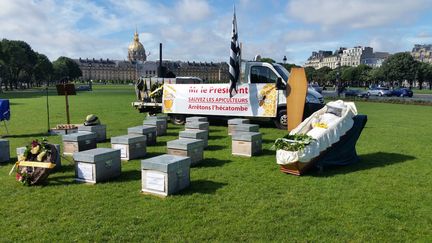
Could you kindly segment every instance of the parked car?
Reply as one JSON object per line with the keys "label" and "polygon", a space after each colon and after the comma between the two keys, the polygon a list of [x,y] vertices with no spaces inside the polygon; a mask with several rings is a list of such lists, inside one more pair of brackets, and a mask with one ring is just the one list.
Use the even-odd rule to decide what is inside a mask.
{"label": "parked car", "polygon": [[392,91],[392,96],[405,97],[412,97],[413,95],[413,91],[407,88],[398,88],[400,89],[396,89]]}
{"label": "parked car", "polygon": [[82,85],[76,88],[74,89],[77,91],[91,91],[91,89],[89,85]]}
{"label": "parked car", "polygon": [[344,92],[345,96],[350,97],[356,97],[365,98],[369,97],[368,93],[366,91],[362,90],[346,89]]}
{"label": "parked car", "polygon": [[377,96],[390,96],[392,95],[392,91],[388,88],[382,87],[376,87],[368,89],[367,93],[369,97],[370,96],[374,95]]}
{"label": "parked car", "polygon": [[317,84],[309,84],[308,87],[313,89],[317,92],[321,94],[323,90],[324,89]]}

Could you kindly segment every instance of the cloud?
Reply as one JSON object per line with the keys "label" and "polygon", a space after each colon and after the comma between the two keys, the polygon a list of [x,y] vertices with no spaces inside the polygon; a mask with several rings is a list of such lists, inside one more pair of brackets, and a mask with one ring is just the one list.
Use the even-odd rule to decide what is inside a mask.
{"label": "cloud", "polygon": [[206,1],[202,0],[181,0],[176,4],[176,8],[177,16],[178,14],[180,20],[185,21],[197,21],[202,20],[206,18],[210,15],[211,11],[211,9],[209,5]]}
{"label": "cloud", "polygon": [[416,17],[416,13],[425,10],[427,6],[431,7],[431,2],[426,0],[419,0],[415,1],[407,0],[382,0],[378,1],[374,0],[331,0],[327,1],[317,0],[293,0],[287,4],[287,14],[305,23],[318,25],[325,29],[340,28],[344,29],[349,28],[360,28],[379,27],[403,21],[410,22]]}
{"label": "cloud", "polygon": [[292,30],[294,31],[289,31],[289,32],[285,34],[285,41],[290,42],[301,42],[313,40],[316,40],[317,36],[316,32],[311,30]]}

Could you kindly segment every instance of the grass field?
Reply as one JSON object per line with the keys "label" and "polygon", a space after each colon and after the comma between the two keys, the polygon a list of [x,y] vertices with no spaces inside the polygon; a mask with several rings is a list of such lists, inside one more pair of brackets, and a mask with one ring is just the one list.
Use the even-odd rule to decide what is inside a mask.
{"label": "grass field", "polygon": [[[15,181],[14,176],[7,176],[15,158],[11,162],[0,166],[0,242],[23,241],[61,242],[66,241],[115,241],[119,242],[178,241],[198,242],[203,241],[231,242],[236,241],[388,242],[413,241],[432,242],[432,131],[431,127],[432,106],[422,106],[356,102],[359,113],[368,115],[368,122],[357,144],[357,150],[361,159],[359,163],[345,167],[326,168],[323,172],[313,171],[302,177],[282,174],[275,162],[275,153],[269,150],[274,140],[285,133],[262,123],[263,145],[264,151],[260,156],[249,158],[233,157],[226,127],[222,125],[211,126],[209,144],[203,163],[191,169],[191,186],[180,194],[163,199],[141,194],[140,160],[134,160],[122,164],[122,176],[116,180],[95,185],[74,183],[74,167],[64,159],[62,170],[49,176],[49,183],[45,186],[26,187]],[[107,127],[107,137],[125,134],[128,127],[140,125],[144,117],[131,107],[130,102],[134,100],[133,86],[104,87],[99,85],[93,92],[84,92],[70,98],[72,123],[82,123],[86,115],[92,113],[97,114]],[[12,118],[8,125],[10,133],[11,155],[15,157],[15,148],[24,145],[32,139],[43,137],[47,129],[45,98],[42,93],[27,92],[23,94],[12,93],[0,94],[0,98],[10,98]],[[159,137],[157,146],[148,147],[148,158],[166,152],[166,142],[176,138],[183,127],[170,124],[167,136]],[[52,95],[50,99],[51,124],[65,123],[64,97]],[[50,142],[61,143],[61,136],[48,136]],[[98,147],[109,147],[110,143],[101,143]]]}

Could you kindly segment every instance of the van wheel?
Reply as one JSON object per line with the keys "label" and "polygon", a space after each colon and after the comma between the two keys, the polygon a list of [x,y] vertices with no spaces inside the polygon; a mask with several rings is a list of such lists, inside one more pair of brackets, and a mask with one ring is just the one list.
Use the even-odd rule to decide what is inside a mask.
{"label": "van wheel", "polygon": [[274,122],[277,128],[285,130],[287,129],[287,113],[285,109],[282,109],[278,111],[278,114]]}
{"label": "van wheel", "polygon": [[181,125],[185,124],[185,117],[186,119],[185,115],[177,114],[173,114],[175,115],[171,115],[171,120],[173,124],[177,125]]}

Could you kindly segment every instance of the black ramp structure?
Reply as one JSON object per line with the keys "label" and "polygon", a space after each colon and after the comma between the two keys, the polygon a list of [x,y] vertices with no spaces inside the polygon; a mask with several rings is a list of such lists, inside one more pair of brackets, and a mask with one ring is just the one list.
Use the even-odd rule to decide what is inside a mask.
{"label": "black ramp structure", "polygon": [[359,161],[359,158],[357,154],[355,149],[356,143],[359,138],[361,133],[367,122],[367,115],[358,115],[353,118],[354,122],[353,126],[345,135],[341,137],[341,140],[331,146],[328,150],[317,162],[316,166],[321,169],[325,167],[339,165],[347,165],[355,163]]}

